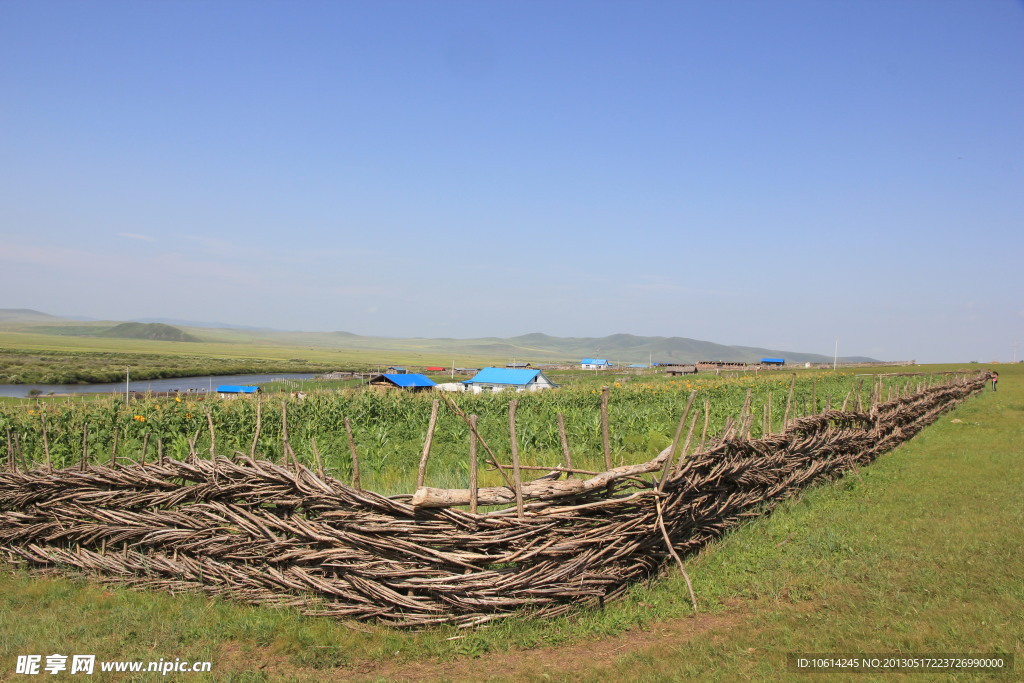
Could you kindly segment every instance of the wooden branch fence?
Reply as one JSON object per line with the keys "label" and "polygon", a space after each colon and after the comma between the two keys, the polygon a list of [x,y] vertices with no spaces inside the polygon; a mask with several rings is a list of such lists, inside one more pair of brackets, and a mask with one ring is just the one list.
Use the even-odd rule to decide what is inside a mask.
{"label": "wooden branch fence", "polygon": [[[520,467],[509,486],[475,489],[459,491],[419,488],[413,496],[390,498],[349,485],[298,464],[275,464],[238,451],[231,457],[143,460],[111,467],[88,463],[59,470],[18,468],[8,437],[8,471],[0,473],[0,557],[38,573],[78,572],[104,581],[170,591],[201,591],[255,604],[295,608],[306,614],[373,621],[406,628],[448,623],[467,628],[526,611],[538,616],[561,615],[580,605],[600,605],[623,594],[634,582],[651,578],[726,531],[744,519],[761,514],[808,485],[865,464],[904,441],[986,385],[983,376],[928,387],[881,403],[881,395],[868,411],[831,410],[790,421],[783,432],[754,440],[745,437],[754,414],[747,410],[720,439],[704,444],[707,421],[696,453],[687,454],[699,416],[683,417],[673,445],[645,464],[614,468],[587,478],[560,478],[572,465],[520,483]],[[507,506],[478,514],[476,506]],[[474,452],[480,434],[470,430]]]}

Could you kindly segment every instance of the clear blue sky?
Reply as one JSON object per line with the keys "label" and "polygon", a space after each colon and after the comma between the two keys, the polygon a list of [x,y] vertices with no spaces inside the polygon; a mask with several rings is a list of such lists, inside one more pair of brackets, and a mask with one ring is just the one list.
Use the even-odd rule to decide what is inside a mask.
{"label": "clear blue sky", "polygon": [[0,307],[121,320],[156,317],[392,336],[508,336],[537,331],[560,336],[661,335],[829,354],[838,336],[841,354],[923,361],[1010,360],[1014,341],[1024,342],[1024,5],[1014,0],[430,1],[3,1],[0,10]]}

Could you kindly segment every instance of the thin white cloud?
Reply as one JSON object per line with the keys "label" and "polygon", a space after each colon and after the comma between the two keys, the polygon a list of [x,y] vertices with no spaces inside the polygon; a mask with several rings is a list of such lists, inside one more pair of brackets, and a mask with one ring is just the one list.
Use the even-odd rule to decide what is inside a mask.
{"label": "thin white cloud", "polygon": [[126,238],[135,240],[151,242],[155,242],[156,240],[154,237],[146,235],[131,233],[119,232],[118,236]]}

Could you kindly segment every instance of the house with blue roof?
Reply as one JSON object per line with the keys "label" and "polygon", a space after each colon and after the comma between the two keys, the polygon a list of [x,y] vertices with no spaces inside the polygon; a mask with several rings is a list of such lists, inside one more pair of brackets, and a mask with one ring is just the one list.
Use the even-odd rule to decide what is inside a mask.
{"label": "house with blue roof", "polygon": [[216,390],[220,398],[235,398],[239,396],[254,395],[260,392],[260,387],[256,386],[228,385],[219,385]]}
{"label": "house with blue roof", "polygon": [[432,380],[422,374],[414,373],[396,374],[398,373],[385,373],[370,379],[369,384],[375,387],[379,387],[387,389],[401,389],[415,392],[420,391],[430,391],[437,385]]}
{"label": "house with blue roof", "polygon": [[762,365],[777,366],[781,366],[785,365],[785,360],[781,358],[763,358],[759,361]]}
{"label": "house with blue roof", "polygon": [[581,369],[590,370],[588,369],[598,370],[609,369],[611,366],[610,362],[606,359],[585,358],[580,361]]}
{"label": "house with blue roof", "polygon": [[519,392],[544,390],[558,387],[538,369],[521,369],[488,367],[482,369],[472,378],[463,382],[467,389],[475,393],[480,393],[486,391],[496,392],[511,389]]}

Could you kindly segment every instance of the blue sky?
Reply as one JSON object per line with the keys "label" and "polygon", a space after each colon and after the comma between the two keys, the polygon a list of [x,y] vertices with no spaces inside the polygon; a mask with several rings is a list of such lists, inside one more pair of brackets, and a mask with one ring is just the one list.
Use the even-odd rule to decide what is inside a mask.
{"label": "blue sky", "polygon": [[537,331],[559,336],[662,335],[802,351],[861,355],[926,362],[1011,360],[1013,343],[1024,340],[1024,4],[1011,0],[820,0],[442,2],[95,1],[5,0],[0,8],[0,307],[121,320],[156,317],[392,336],[508,336]]}

